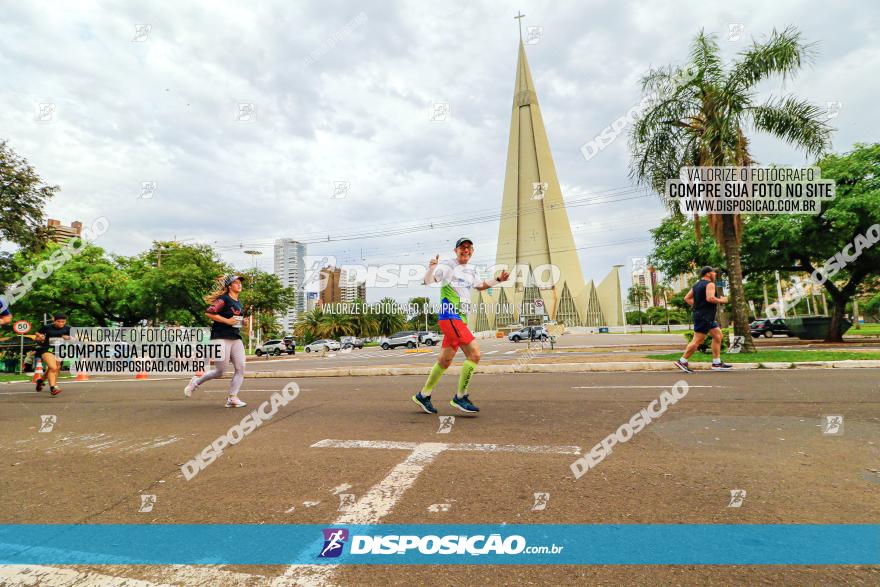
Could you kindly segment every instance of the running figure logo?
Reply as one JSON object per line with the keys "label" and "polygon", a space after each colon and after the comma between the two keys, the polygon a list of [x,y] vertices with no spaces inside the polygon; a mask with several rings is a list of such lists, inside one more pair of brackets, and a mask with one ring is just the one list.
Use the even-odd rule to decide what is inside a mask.
{"label": "running figure logo", "polygon": [[739,353],[742,349],[744,342],[744,336],[739,336],[731,335],[730,344],[729,343],[728,353],[734,354]]}
{"label": "running figure logo", "polygon": [[531,511],[538,511],[545,510],[548,504],[550,498],[550,494],[545,492],[535,492],[534,495],[534,503]]}
{"label": "running figure logo", "polygon": [[138,511],[139,512],[147,513],[152,511],[154,506],[156,502],[156,495],[143,494],[139,497],[141,497],[141,504]]}
{"label": "running figure logo", "polygon": [[451,432],[455,420],[455,416],[440,416],[439,418],[440,424],[437,433],[447,433]]}
{"label": "running figure logo", "polygon": [[823,415],[822,430],[823,435],[843,435],[843,415]]}
{"label": "running figure logo", "polygon": [[543,200],[546,193],[549,188],[549,182],[533,182],[533,193],[531,199],[536,200]]}
{"label": "running figure logo", "polygon": [[339,557],[343,551],[343,547],[349,536],[349,531],[346,529],[330,529],[322,529],[324,537],[324,542],[322,550],[318,557],[321,558],[332,558]]}
{"label": "running figure logo", "polygon": [[350,510],[355,504],[356,500],[355,494],[339,494],[340,502],[339,506],[338,511],[342,512],[346,512]]}
{"label": "running figure logo", "polygon": [[746,491],[744,490],[735,489],[730,491],[730,502],[728,507],[733,507],[737,508],[741,507],[746,497]]}
{"label": "running figure logo", "polygon": [[57,420],[57,415],[41,415],[41,424],[38,432],[47,433],[52,431]]}

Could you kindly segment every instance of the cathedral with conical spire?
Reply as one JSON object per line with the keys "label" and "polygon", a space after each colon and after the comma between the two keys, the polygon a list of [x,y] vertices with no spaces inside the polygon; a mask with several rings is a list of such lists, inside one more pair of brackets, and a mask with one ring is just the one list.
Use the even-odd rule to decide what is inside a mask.
{"label": "cathedral with conical spire", "polygon": [[472,320],[476,330],[498,329],[515,324],[540,322],[544,317],[567,326],[617,326],[623,323],[620,280],[617,269],[613,269],[597,287],[592,281],[585,282],[547,136],[523,41],[520,35],[500,224],[496,254],[496,264],[522,268],[528,267],[528,271],[512,271],[512,284],[475,293]]}

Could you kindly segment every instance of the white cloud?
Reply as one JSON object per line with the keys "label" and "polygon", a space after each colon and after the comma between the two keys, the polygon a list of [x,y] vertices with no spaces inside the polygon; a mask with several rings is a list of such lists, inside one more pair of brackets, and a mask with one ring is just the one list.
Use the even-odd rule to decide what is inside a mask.
{"label": "white cloud", "polygon": [[[83,3],[62,9],[50,3],[7,3],[0,30],[3,40],[0,127],[11,146],[34,163],[45,180],[63,187],[47,211],[66,222],[107,215],[113,227],[102,239],[105,247],[127,255],[146,248],[152,239],[189,238],[216,244],[226,259],[243,267],[251,262],[240,250],[264,246],[260,266],[270,269],[273,238],[347,234],[459,214],[489,215],[500,209],[516,57],[516,26],[511,8],[486,1],[436,5],[408,2],[369,4],[336,1],[317,4],[266,3],[255,8],[235,2],[161,5]],[[877,8],[866,4],[837,8],[793,2],[745,2],[733,9],[696,2],[664,8],[655,4],[528,2],[524,25],[543,25],[543,39],[527,50],[559,176],[568,196],[602,193],[629,184],[625,136],[588,162],[578,148],[639,101],[638,79],[649,67],[683,61],[690,40],[700,28],[717,32],[728,59],[747,46],[750,38],[793,23],[819,45],[814,65],[786,84],[768,84],[764,92],[794,92],[822,105],[831,100],[843,102],[833,143],[838,151],[878,136],[874,97],[880,88],[876,72],[880,43],[871,22],[876,22]],[[600,279],[612,264],[645,255],[650,249],[647,232],[663,214],[659,200],[652,198],[569,210],[586,277]],[[448,252],[460,232],[476,239],[478,260],[493,260],[497,222],[397,237],[312,244],[309,252],[381,262],[412,262]],[[802,163],[803,156],[773,139],[754,137],[755,157],[763,162]],[[34,102],[55,102],[57,121],[38,125],[33,119]],[[451,112],[444,123],[429,120],[433,102],[448,102]],[[240,122],[234,119],[240,102],[256,105],[256,121]],[[137,200],[143,180],[159,183],[154,199]],[[334,180],[352,183],[347,198],[330,199]],[[745,25],[739,42],[726,41],[727,25],[733,21]],[[135,24],[151,24],[149,38],[134,43]],[[415,295],[419,291],[384,291],[369,295]],[[345,28],[363,12],[367,20]]]}

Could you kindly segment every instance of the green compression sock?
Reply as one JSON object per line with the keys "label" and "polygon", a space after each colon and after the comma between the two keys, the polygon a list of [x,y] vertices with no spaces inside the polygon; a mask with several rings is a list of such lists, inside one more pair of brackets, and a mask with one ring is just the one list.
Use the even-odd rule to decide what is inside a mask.
{"label": "green compression sock", "polygon": [[470,360],[465,360],[462,366],[459,381],[458,391],[456,397],[461,397],[467,394],[469,382],[473,373],[476,368],[477,364]]}
{"label": "green compression sock", "polygon": [[442,367],[439,363],[435,363],[431,370],[423,388],[421,392],[422,396],[429,398],[433,389],[439,381],[446,369]]}

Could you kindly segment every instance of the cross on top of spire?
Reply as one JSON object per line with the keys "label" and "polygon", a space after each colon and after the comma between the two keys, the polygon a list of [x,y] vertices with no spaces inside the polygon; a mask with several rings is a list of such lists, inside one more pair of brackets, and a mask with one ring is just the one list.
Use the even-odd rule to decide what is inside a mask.
{"label": "cross on top of spire", "polygon": [[524,18],[525,15],[521,13],[522,12],[518,10],[518,15],[514,17],[513,18],[518,21],[519,27],[520,40],[522,41],[522,23],[521,19]]}

